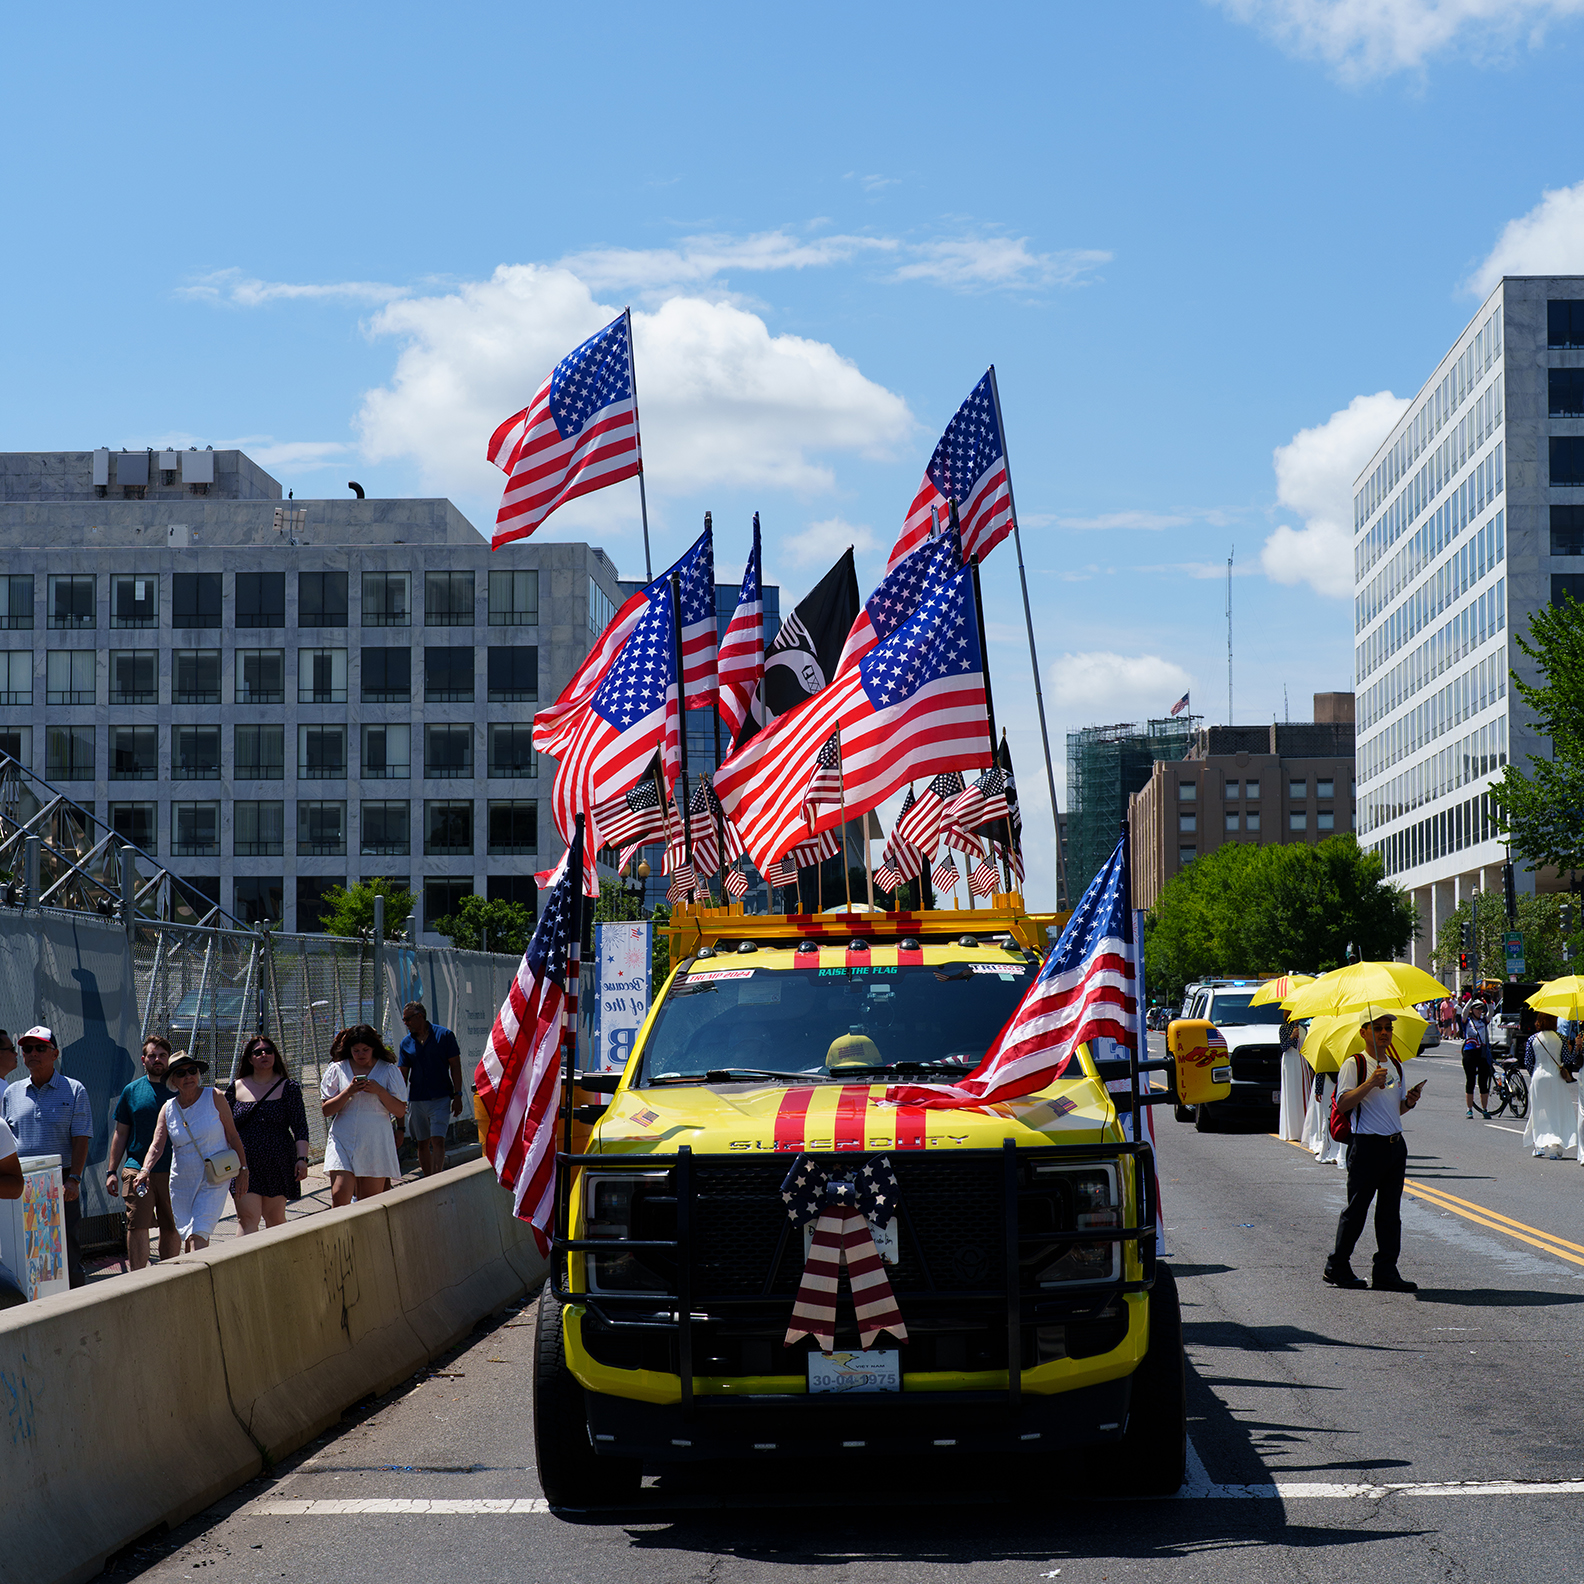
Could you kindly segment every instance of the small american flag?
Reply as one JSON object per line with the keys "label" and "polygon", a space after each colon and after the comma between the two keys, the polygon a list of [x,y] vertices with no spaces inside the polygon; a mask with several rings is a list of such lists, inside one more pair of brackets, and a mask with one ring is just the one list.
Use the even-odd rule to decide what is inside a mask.
{"label": "small american flag", "polygon": [[475,1094],[487,1118],[483,1146],[501,1184],[513,1192],[515,1216],[530,1223],[541,1254],[548,1253],[555,1178],[555,1125],[562,1083],[561,1049],[570,1001],[575,995],[579,945],[571,924],[582,860],[580,849],[584,834],[580,826],[549,887],[538,922],[475,1072]]}
{"label": "small american flag", "polygon": [[989,898],[997,891],[999,881],[996,870],[991,863],[982,860],[973,867],[969,879],[969,888],[972,894],[981,898]]}
{"label": "small american flag", "polygon": [[672,879],[667,891],[667,900],[674,905],[683,900],[695,889],[696,883],[693,869],[688,864],[682,864],[673,871]]}
{"label": "small american flag", "polygon": [[944,512],[951,499],[958,501],[963,560],[976,555],[982,560],[1013,528],[1013,513],[994,367],[978,383],[947,426],[935,450],[888,561],[888,570],[921,544],[929,534],[937,512]]}
{"label": "small american flag", "polygon": [[621,315],[559,362],[526,408],[504,421],[491,436],[486,457],[508,475],[491,548],[531,535],[556,508],[567,501],[639,474],[643,470],[632,362],[630,311]]}
{"label": "small american flag", "polygon": [[798,883],[798,865],[790,854],[775,862],[766,873],[767,882],[773,888],[795,887]]}
{"label": "small american flag", "polygon": [[1189,705],[1190,694],[1186,692],[1172,707],[1169,712],[1171,716],[1175,716],[1187,710]]}
{"label": "small american flag", "polygon": [[729,894],[736,898],[740,899],[746,895],[749,889],[749,882],[745,873],[740,869],[735,867],[727,871],[725,882],[725,888]]}
{"label": "small american flag", "polygon": [[986,849],[980,838],[961,826],[953,825],[946,828],[943,838],[945,845],[976,858],[983,857]]}
{"label": "small american flag", "polygon": [[664,834],[665,823],[660,794],[660,766],[657,754],[637,783],[626,793],[594,810],[592,821],[598,846],[627,847],[656,839]]}
{"label": "small american flag", "polygon": [[841,756],[839,731],[835,731],[820,749],[804,800],[803,811],[812,828],[821,809],[824,805],[839,805],[842,800]]}
{"label": "small american flag", "polygon": [[888,1101],[937,1108],[983,1105],[1040,1091],[1063,1074],[1079,1044],[1106,1037],[1131,1050],[1137,1047],[1137,957],[1130,900],[1127,843],[1125,836],[1088,888],[1035,981],[974,1072],[955,1085],[904,1086],[887,1089]]}
{"label": "small american flag", "polygon": [[763,678],[765,653],[761,572],[761,540],[759,514],[753,516],[752,545],[734,613],[722,639],[718,652],[719,710],[733,740],[741,731],[751,702]]}
{"label": "small american flag", "polygon": [[944,892],[954,892],[959,883],[959,875],[954,861],[948,853],[933,867],[932,877],[935,887]]}
{"label": "small american flag", "polygon": [[894,835],[906,841],[931,858],[938,848],[942,809],[947,801],[961,793],[964,784],[958,771],[950,771],[934,776],[919,799],[913,800],[911,790],[894,829]]}
{"label": "small american flag", "polygon": [[811,867],[837,855],[841,850],[841,842],[834,830],[828,830],[792,849],[790,856],[798,867]]}
{"label": "small american flag", "polygon": [[874,872],[874,880],[877,888],[894,893],[905,883],[905,877],[888,862]]}

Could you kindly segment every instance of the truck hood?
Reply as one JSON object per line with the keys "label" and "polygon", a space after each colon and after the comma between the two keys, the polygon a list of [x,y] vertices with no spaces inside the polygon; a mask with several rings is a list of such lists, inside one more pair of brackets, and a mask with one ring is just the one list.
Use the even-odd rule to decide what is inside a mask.
{"label": "truck hood", "polygon": [[1248,1047],[1257,1046],[1280,1047],[1280,1029],[1278,1025],[1258,1024],[1228,1026],[1216,1023],[1215,1028],[1223,1036],[1229,1053]]}
{"label": "truck hood", "polygon": [[743,1082],[664,1086],[618,1092],[588,1145],[591,1153],[670,1152],[684,1145],[708,1154],[794,1153],[801,1151],[998,1148],[1009,1137],[1021,1147],[1120,1140],[1111,1103],[1100,1083],[1088,1076],[1061,1082],[1038,1094],[982,1107],[934,1110],[886,1105],[884,1083],[790,1085]]}

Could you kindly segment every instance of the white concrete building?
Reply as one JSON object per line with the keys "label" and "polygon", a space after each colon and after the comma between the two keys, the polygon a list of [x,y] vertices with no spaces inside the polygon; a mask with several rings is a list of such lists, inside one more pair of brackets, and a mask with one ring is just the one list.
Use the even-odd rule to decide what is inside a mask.
{"label": "white concrete building", "polygon": [[[1360,841],[1383,856],[1388,877],[1412,892],[1421,922],[1412,960],[1428,968],[1437,931],[1459,902],[1475,891],[1500,891],[1506,850],[1496,833],[1489,789],[1508,761],[1549,752],[1507,684],[1509,668],[1531,678],[1534,669],[1513,641],[1543,602],[1584,585],[1584,276],[1504,278],[1479,308],[1356,482],[1354,524],[1358,832]],[[1517,868],[1518,891],[1553,888],[1555,878]]]}

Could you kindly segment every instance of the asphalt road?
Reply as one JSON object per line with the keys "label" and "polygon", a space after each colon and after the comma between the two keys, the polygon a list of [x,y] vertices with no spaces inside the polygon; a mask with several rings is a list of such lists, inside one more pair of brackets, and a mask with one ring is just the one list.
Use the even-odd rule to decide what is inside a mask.
{"label": "asphalt road", "polygon": [[[1576,1406],[1584,1341],[1584,1172],[1574,1163],[1532,1161],[1510,1126],[1465,1120],[1457,1055],[1450,1049],[1415,1068],[1430,1084],[1411,1122],[1403,1270],[1422,1285],[1416,1296],[1335,1291],[1319,1281],[1346,1178],[1293,1146],[1256,1131],[1200,1135],[1158,1110],[1169,1253],[1184,1296],[1193,1481],[1179,1498],[1145,1502],[1086,1489],[1078,1469],[1039,1467],[1017,1473],[945,1463],[711,1470],[649,1481],[636,1509],[570,1516],[542,1510],[526,1417],[533,1306],[497,1317],[430,1375],[347,1416],[337,1432],[172,1536],[122,1559],[117,1577],[259,1581],[304,1578],[317,1584],[451,1576],[480,1581],[759,1584],[826,1573],[869,1584],[930,1580],[1025,1581],[1350,1579],[1565,1578],[1577,1574],[1580,1487],[1546,1488],[1584,1479],[1584,1419]],[[305,1503],[500,1502],[511,1511],[355,1511]],[[1367,1268],[1373,1233],[1366,1232],[1357,1263]]]}

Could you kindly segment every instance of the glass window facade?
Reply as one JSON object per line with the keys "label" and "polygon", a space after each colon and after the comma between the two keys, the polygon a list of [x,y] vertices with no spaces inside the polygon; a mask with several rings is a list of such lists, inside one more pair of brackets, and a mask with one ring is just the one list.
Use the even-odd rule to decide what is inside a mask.
{"label": "glass window facade", "polygon": [[235,579],[236,619],[235,626],[242,630],[275,629],[285,627],[285,572],[238,572]]}
{"label": "glass window facade", "polygon": [[472,702],[474,698],[474,648],[470,646],[429,646],[424,648],[425,702]]}
{"label": "glass window facade", "polygon": [[342,648],[299,649],[298,672],[298,703],[327,704],[344,704],[347,700],[347,650]]}
{"label": "glass window facade", "polygon": [[364,723],[361,728],[360,774],[364,780],[406,780],[410,778],[411,740],[411,726],[406,723]]}
{"label": "glass window facade", "polygon": [[284,649],[238,649],[234,657],[234,680],[235,702],[254,705],[280,704],[284,702]]}
{"label": "glass window facade", "polygon": [[431,800],[424,804],[424,851],[426,856],[470,856],[473,852],[473,804],[469,801]]}
{"label": "glass window facade", "polygon": [[298,623],[300,627],[345,627],[348,623],[348,577],[345,571],[305,571],[298,574]]}
{"label": "glass window facade", "polygon": [[148,705],[158,703],[158,650],[131,650],[127,651],[111,651],[109,655],[109,702],[113,705]]}
{"label": "glass window facade", "polygon": [[48,579],[48,628],[52,630],[86,630],[96,627],[96,578],[92,575],[50,575]]}
{"label": "glass window facade", "polygon": [[173,702],[177,704],[218,704],[221,700],[221,651],[217,649],[188,649],[173,651],[172,658]]}
{"label": "glass window facade", "polygon": [[233,855],[242,857],[281,856],[284,852],[285,826],[283,801],[239,800],[233,803]]}
{"label": "glass window facade", "polygon": [[159,578],[151,575],[117,574],[110,577],[110,607],[109,626],[113,629],[153,629],[159,624]]}
{"label": "glass window facade", "polygon": [[536,702],[538,697],[538,650],[536,646],[522,645],[518,646],[489,646],[487,653],[488,701],[496,703],[515,702]]}
{"label": "glass window facade", "polygon": [[284,726],[280,724],[238,725],[234,727],[234,746],[235,756],[234,777],[236,781],[282,781],[285,775]]}
{"label": "glass window facade", "polygon": [[50,705],[69,706],[93,705],[96,701],[96,651],[92,650],[49,651],[46,656],[46,703]]}
{"label": "glass window facade", "polygon": [[217,572],[185,573],[177,572],[172,577],[172,627],[179,629],[196,629],[219,628],[223,625],[223,575]]}
{"label": "glass window facade", "polygon": [[299,856],[340,856],[346,853],[346,803],[342,801],[314,800],[299,800],[297,804],[297,848]]}
{"label": "glass window facade", "polygon": [[538,623],[539,587],[537,570],[492,571],[488,575],[488,622],[490,626],[532,626]]}
{"label": "glass window facade", "polygon": [[425,627],[444,627],[471,626],[475,625],[474,604],[474,573],[470,571],[426,572],[424,580]]}
{"label": "glass window facade", "polygon": [[404,572],[363,573],[361,619],[363,627],[407,627],[411,625],[411,576]]}
{"label": "glass window facade", "polygon": [[361,655],[361,697],[364,702],[385,703],[405,703],[411,701],[411,673],[412,651],[407,648],[381,647],[363,647]]}

